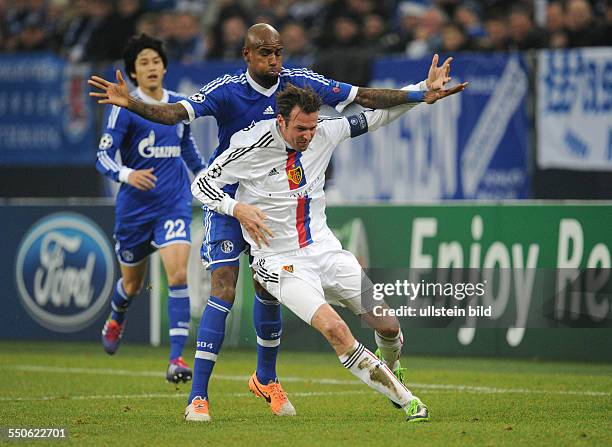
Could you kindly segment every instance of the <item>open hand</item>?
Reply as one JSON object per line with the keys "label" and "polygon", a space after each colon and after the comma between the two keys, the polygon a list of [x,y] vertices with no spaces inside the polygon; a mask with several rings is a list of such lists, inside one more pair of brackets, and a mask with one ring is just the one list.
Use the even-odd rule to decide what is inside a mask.
{"label": "open hand", "polygon": [[269,246],[268,237],[273,237],[273,235],[269,228],[263,223],[267,216],[258,208],[252,205],[241,203],[237,203],[234,208],[233,215],[247,231],[257,245],[260,249],[262,241],[267,246]]}
{"label": "open hand", "polygon": [[439,58],[438,54],[434,54],[426,82],[428,90],[438,90],[443,88],[445,84],[451,80],[450,73],[450,64],[454,58],[448,57],[440,67],[436,66],[438,65]]}
{"label": "open hand", "polygon": [[452,95],[460,92],[464,90],[468,85],[468,81],[463,83],[455,86],[449,89],[442,89],[431,91],[424,92],[424,101],[428,104],[432,104],[439,100]]}
{"label": "open hand", "polygon": [[116,70],[116,75],[117,83],[113,83],[94,75],[88,81],[89,85],[103,91],[101,92],[90,92],[89,96],[98,98],[98,104],[110,104],[122,107],[128,107],[129,93],[128,86],[123,78],[120,70]]}

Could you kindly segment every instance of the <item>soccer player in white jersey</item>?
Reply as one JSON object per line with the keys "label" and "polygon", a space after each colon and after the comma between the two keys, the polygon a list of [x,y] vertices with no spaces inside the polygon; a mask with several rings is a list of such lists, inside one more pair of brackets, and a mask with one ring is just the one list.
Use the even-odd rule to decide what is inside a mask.
{"label": "soccer player in white jersey", "polygon": [[[102,91],[89,93],[99,99],[99,103],[123,107],[149,120],[166,124],[175,124],[183,120],[191,120],[201,116],[213,116],[217,121],[219,132],[219,145],[215,150],[211,161],[225,151],[233,134],[257,121],[276,116],[275,96],[287,83],[313,88],[327,105],[335,107],[339,112],[349,103],[354,102],[364,107],[385,108],[409,102],[410,98],[401,90],[358,87],[328,79],[307,69],[287,69],[282,66],[283,43],[277,31],[268,24],[255,24],[247,31],[243,53],[247,68],[238,72],[234,76],[224,75],[203,86],[199,92],[177,103],[165,104],[150,104],[130,96],[121,75],[117,73],[118,84],[112,83],[95,76],[88,83]],[[206,233],[201,252],[203,262],[211,272],[211,294],[205,307],[198,332],[191,393],[187,403],[197,400],[202,408],[208,407],[208,384],[225,336],[225,322],[234,302],[240,253],[247,247],[237,220],[205,208],[204,223]],[[266,400],[276,415],[294,415],[295,411],[282,388],[276,373],[276,363],[282,330],[281,312],[277,300],[256,282],[253,309],[254,324],[257,336],[257,368],[248,386],[257,396]],[[438,90],[449,80],[451,57],[438,67],[438,56],[434,55],[427,79],[414,86],[415,90]],[[233,196],[237,185],[229,185],[224,190]],[[400,378],[403,371],[399,364],[396,371]],[[399,343],[401,339],[388,342]]]}
{"label": "soccer player in white jersey", "polygon": [[[218,213],[234,216],[241,224],[244,237],[250,245],[255,279],[271,294],[303,320],[319,331],[331,344],[343,365],[367,385],[385,395],[397,406],[404,409],[407,421],[423,421],[429,418],[427,407],[405,387],[391,370],[399,358],[401,343],[379,344],[384,361],[373,354],[354,338],[346,324],[327,302],[340,302],[368,323],[377,332],[396,340],[401,332],[397,317],[373,315],[374,302],[371,298],[371,283],[363,281],[362,270],[354,255],[344,250],[327,225],[325,213],[324,176],[334,149],[343,141],[388,124],[410,109],[414,104],[402,105],[387,109],[367,110],[354,116],[319,119],[320,97],[312,90],[289,85],[276,96],[278,114],[276,119],[262,121],[235,134],[231,139],[229,149],[216,159],[207,170],[199,174],[192,184],[192,192],[197,199]],[[467,84],[462,84],[447,90],[432,92],[405,92],[410,96],[430,103],[463,90]],[[187,420],[210,420],[209,415],[190,403],[186,410]],[[237,182],[239,186],[234,199],[222,189]]]}

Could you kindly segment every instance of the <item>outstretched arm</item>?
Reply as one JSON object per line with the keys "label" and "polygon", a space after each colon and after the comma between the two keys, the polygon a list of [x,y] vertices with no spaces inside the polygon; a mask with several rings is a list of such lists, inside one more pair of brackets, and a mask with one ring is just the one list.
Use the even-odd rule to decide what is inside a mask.
{"label": "outstretched arm", "polygon": [[[408,103],[419,102],[416,95],[407,95],[405,90],[393,89],[384,89],[359,87],[354,102],[366,108],[380,109],[392,107]],[[438,55],[434,54],[428,74],[428,78],[425,82],[428,91],[423,93],[423,101],[431,104],[440,98],[434,93],[442,89],[446,83],[451,80],[450,73],[450,63],[453,61],[451,57],[447,58],[442,65],[438,68]]]}
{"label": "outstretched arm", "polygon": [[89,95],[98,98],[98,104],[112,104],[117,106],[126,108],[135,113],[148,120],[163,124],[172,125],[184,120],[188,119],[188,113],[184,106],[178,103],[166,104],[152,104],[146,103],[135,98],[129,94],[128,87],[121,74],[120,70],[116,70],[117,83],[115,84],[97,76],[92,76],[88,81],[89,85],[103,91],[101,92],[90,92]]}
{"label": "outstretched arm", "polygon": [[[410,103],[406,103],[401,105],[385,109],[366,110],[363,113],[367,121],[367,131],[373,131],[381,127],[389,124],[414,107],[417,104]],[[432,93],[431,102],[427,101],[428,103],[432,103],[451,95],[461,92],[467,87],[468,83],[467,82],[455,86],[447,90],[439,90],[427,93]]]}

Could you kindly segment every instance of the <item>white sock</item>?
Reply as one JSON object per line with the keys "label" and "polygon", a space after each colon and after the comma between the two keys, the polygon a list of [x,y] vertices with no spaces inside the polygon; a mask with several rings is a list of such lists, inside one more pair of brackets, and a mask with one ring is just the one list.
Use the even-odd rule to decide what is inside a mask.
{"label": "white sock", "polygon": [[395,376],[390,369],[373,354],[360,343],[356,341],[354,347],[346,354],[339,356],[339,358],[344,367],[349,370],[362,381],[370,387],[381,393],[402,407],[406,406],[413,398],[412,394]]}
{"label": "white sock", "polygon": [[387,338],[382,336],[375,330],[375,340],[383,359],[384,363],[393,371],[399,366],[398,363],[400,357],[403,344],[403,335],[401,329],[395,338]]}

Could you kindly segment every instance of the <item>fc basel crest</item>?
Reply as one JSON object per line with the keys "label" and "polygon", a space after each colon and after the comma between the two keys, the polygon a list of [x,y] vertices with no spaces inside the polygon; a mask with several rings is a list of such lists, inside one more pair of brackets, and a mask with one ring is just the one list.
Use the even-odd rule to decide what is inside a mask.
{"label": "fc basel crest", "polygon": [[294,184],[299,185],[303,177],[303,173],[302,166],[298,166],[297,168],[294,168],[287,171],[287,175],[289,180],[294,183]]}

